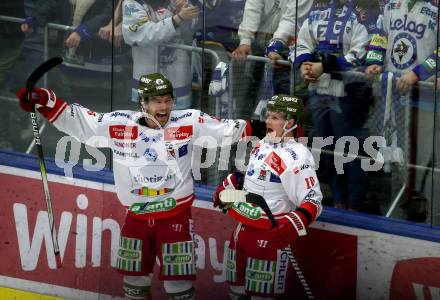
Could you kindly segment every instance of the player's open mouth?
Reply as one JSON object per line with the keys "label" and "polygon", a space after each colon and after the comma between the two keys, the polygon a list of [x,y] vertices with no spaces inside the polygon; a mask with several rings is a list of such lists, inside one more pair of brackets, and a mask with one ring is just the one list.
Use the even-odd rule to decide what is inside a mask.
{"label": "player's open mouth", "polygon": [[168,114],[166,113],[156,113],[156,118],[159,119],[163,120],[168,118]]}
{"label": "player's open mouth", "polygon": [[273,129],[269,128],[266,129],[266,134],[269,133],[273,132]]}

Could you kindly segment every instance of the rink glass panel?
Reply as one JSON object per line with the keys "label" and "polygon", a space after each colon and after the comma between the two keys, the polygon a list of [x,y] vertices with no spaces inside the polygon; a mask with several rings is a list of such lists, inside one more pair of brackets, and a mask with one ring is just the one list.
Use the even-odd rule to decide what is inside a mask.
{"label": "rink glass panel", "polygon": [[[0,92],[3,107],[2,114],[1,146],[3,150],[34,154],[36,150],[31,144],[33,140],[29,116],[19,109],[14,94],[19,87],[24,85],[26,77],[45,57],[62,56],[67,59],[65,64],[52,70],[47,76],[47,83],[41,80],[38,85],[52,88],[59,97],[70,103],[78,103],[97,113],[123,109],[138,109],[137,103],[131,100],[133,83],[132,79],[133,65],[131,47],[122,41],[121,46],[104,41],[94,44],[93,55],[76,55],[75,51],[67,49],[64,42],[71,31],[54,26],[49,26],[45,48],[44,32],[40,27],[31,43],[18,32],[1,45],[3,63]],[[362,127],[367,136],[385,136],[389,145],[393,135],[396,141],[395,146],[404,159],[399,162],[386,162],[380,171],[361,173],[366,179],[365,203],[359,211],[397,218],[435,225],[439,225],[439,166],[435,154],[439,153],[437,91],[432,87],[418,87],[407,95],[392,97],[394,124],[384,130],[384,114],[386,101],[379,81],[372,84],[374,102],[369,105],[367,118]],[[245,63],[232,62],[227,51],[240,42],[236,33],[240,20],[220,9],[218,14],[212,1],[198,2],[201,8],[199,23],[193,27],[195,39],[189,34],[178,44],[197,47],[206,50],[201,53],[162,45],[157,53],[156,66],[167,63],[171,53],[179,51],[185,55],[190,63],[186,66],[187,70],[176,69],[176,71],[191,77],[190,90],[192,107],[223,118],[260,118],[254,113],[259,101],[271,96],[270,76],[274,74],[273,65],[260,61],[249,60]],[[72,139],[65,144],[64,135],[41,119],[43,149],[47,157],[75,161],[80,164],[86,159],[96,160],[86,151],[85,147]],[[217,59],[208,51],[214,51],[222,61],[230,62],[229,102],[207,94]],[[235,149],[233,149],[227,170],[219,170],[218,158],[212,166],[203,170],[200,183],[215,187],[234,166]],[[326,206],[333,206],[333,197],[326,171],[322,163],[317,171],[320,180]],[[308,147],[312,146],[313,138],[319,136],[310,111],[308,110],[305,119],[304,127],[309,140]],[[259,33],[253,46],[253,55],[264,57],[264,45],[268,40],[268,33]],[[296,78],[296,93],[302,96],[307,106],[307,93],[300,78]],[[98,55],[102,65],[85,68],[85,59]],[[213,30],[217,25],[226,30],[220,32],[217,38],[223,41],[223,46],[212,42]],[[101,148],[106,157],[105,168],[111,169],[111,152]],[[72,25],[55,18],[51,24]],[[239,15],[240,9],[234,6],[234,13]],[[20,25],[9,20],[1,22],[6,23]],[[298,30],[303,21],[298,20]],[[389,211],[395,201],[395,209]],[[13,17],[23,17],[18,13]],[[96,34],[92,38],[100,39]],[[116,7],[117,1],[112,2]],[[79,151],[79,156],[74,155]]]}

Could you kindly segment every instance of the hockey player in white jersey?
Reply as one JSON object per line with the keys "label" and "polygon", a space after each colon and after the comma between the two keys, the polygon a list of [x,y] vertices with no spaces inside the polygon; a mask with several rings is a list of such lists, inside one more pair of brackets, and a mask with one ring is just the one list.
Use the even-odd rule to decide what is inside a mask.
{"label": "hockey player in white jersey", "polygon": [[[57,98],[52,90],[37,88],[30,92],[31,104],[25,101],[26,89],[21,89],[17,95],[20,101],[20,106],[26,111],[30,111],[34,103],[40,113],[45,117],[59,130],[85,143],[100,137],[100,143],[91,145],[95,147],[109,147],[113,153],[113,168],[117,195],[121,203],[127,210],[126,220],[122,229],[116,269],[124,276],[123,285],[126,299],[148,299],[151,282],[150,274],[158,256],[160,263],[159,279],[164,281],[164,287],[169,299],[193,299],[194,290],[192,284],[196,274],[193,243],[191,229],[192,224],[190,208],[194,199],[193,179],[191,175],[193,145],[196,139],[202,136],[208,136],[216,141],[213,146],[221,145],[223,139],[238,141],[249,127],[244,120],[218,120],[207,115],[198,110],[172,110],[174,102],[172,83],[164,76],[157,73],[140,76],[139,99],[142,111],[117,111],[109,113],[97,113],[75,104],[70,105],[61,99]],[[186,259],[178,260],[172,259],[177,255]]]}
{"label": "hockey player in white jersey", "polygon": [[176,101],[175,105],[177,109],[191,108],[191,86],[192,76],[190,66],[190,56],[185,50],[162,47],[158,47],[164,43],[190,44],[192,39],[192,31],[199,11],[197,7],[189,5],[187,0],[124,0],[123,5],[123,20],[122,29],[124,41],[132,47],[133,67],[132,101],[137,101],[137,89],[141,75],[157,72],[163,73],[173,82]]}
{"label": "hockey player in white jersey", "polygon": [[304,112],[302,101],[298,98],[285,95],[275,95],[268,101],[266,118],[267,134],[252,151],[249,160],[247,171],[245,175],[235,172],[227,176],[222,184],[218,186],[214,195],[214,206],[220,206],[224,208],[225,204],[221,202],[221,192],[226,189],[242,189],[247,192],[262,196],[278,224],[274,227],[267,212],[246,202],[238,202],[228,207],[228,214],[240,222],[233,232],[227,252],[226,271],[226,278],[230,288],[229,292],[231,299],[245,299],[276,298],[284,293],[286,278],[285,270],[281,270],[278,266],[286,261],[281,262],[286,256],[284,252],[286,247],[290,246],[301,236],[306,235],[308,226],[320,215],[322,208],[321,203],[322,195],[316,174],[312,153],[302,144],[294,140],[299,134]]}

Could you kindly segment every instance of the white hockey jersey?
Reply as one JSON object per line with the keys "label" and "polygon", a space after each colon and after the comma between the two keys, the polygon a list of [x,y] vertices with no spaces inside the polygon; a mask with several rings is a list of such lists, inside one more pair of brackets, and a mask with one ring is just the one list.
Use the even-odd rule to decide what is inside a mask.
{"label": "white hockey jersey", "polygon": [[[190,206],[194,199],[192,168],[192,155],[194,142],[199,138],[208,138],[211,142],[204,147],[218,147],[224,142],[236,142],[242,137],[246,124],[244,120],[218,120],[197,110],[190,110],[172,111],[168,123],[160,129],[154,129],[140,125],[138,121],[143,117],[143,113],[131,111],[118,111],[107,113],[96,113],[76,104],[69,105],[58,98],[53,109],[43,107],[40,111],[56,128],[77,139],[94,147],[109,147],[113,153],[113,170],[117,195],[123,206],[130,208],[129,212],[141,218],[159,218],[168,217],[177,213]],[[95,144],[98,137],[99,143]]]}
{"label": "white hockey jersey", "polygon": [[[245,6],[242,23],[240,24],[238,34],[240,38],[240,44],[245,44],[250,45],[255,38],[255,32],[265,33],[269,35],[273,35],[273,39],[282,40],[286,45],[290,44],[290,40],[295,31],[295,18],[299,19],[304,18],[312,7],[313,1],[305,0],[247,0]],[[298,1],[298,12],[296,12],[296,1]]]}
{"label": "white hockey jersey", "polygon": [[384,65],[386,71],[392,72],[398,74],[402,74],[409,70],[413,70],[418,75],[420,80],[425,80],[434,75],[436,67],[437,37],[438,26],[437,21],[438,8],[433,1],[421,0],[391,0],[385,6],[383,14],[382,31],[380,34],[374,35],[370,44],[367,59],[367,64],[373,64]]}
{"label": "white hockey jersey", "polygon": [[[322,208],[321,204],[322,196],[319,183],[316,175],[313,157],[310,151],[303,145],[292,139],[286,143],[274,143],[268,142],[263,139],[252,151],[250,157],[244,182],[243,190],[260,195],[264,198],[276,220],[283,218],[287,213],[308,202],[316,207],[317,215],[312,216],[313,220],[317,218],[321,212]],[[230,215],[239,221],[245,224],[260,228],[269,228],[272,226],[268,217],[261,208],[252,206],[250,203],[235,203],[229,211]]]}
{"label": "white hockey jersey", "polygon": [[192,33],[192,23],[188,22],[183,22],[176,30],[172,21],[172,17],[175,13],[176,1],[171,0],[169,6],[160,8],[156,10],[142,0],[125,0],[123,3],[123,20],[122,29],[124,40],[128,45],[132,46],[133,66],[132,101],[138,102],[138,95],[137,90],[140,76],[146,74],[158,72],[163,74],[169,78],[173,83],[174,89],[174,94],[177,99],[176,104],[177,109],[189,108],[191,105],[191,89],[192,75],[190,65],[190,56],[187,52],[182,50],[163,47],[159,48],[160,44],[167,43],[190,44]]}

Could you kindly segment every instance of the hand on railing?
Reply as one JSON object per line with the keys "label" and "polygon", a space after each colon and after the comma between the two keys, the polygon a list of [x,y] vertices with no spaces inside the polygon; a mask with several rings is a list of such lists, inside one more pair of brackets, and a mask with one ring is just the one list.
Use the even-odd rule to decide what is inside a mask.
{"label": "hand on railing", "polygon": [[403,75],[399,78],[397,79],[396,84],[396,90],[402,93],[408,92],[418,81],[418,77],[417,76],[412,70],[408,71]]}
{"label": "hand on railing", "polygon": [[308,83],[317,82],[322,74],[323,72],[322,63],[304,62],[301,66],[300,68],[301,74],[304,79],[305,82]]}
{"label": "hand on railing", "polygon": [[237,49],[232,52],[232,57],[241,62],[245,61],[247,56],[251,54],[252,52],[251,46],[246,44],[241,44]]}
{"label": "hand on railing", "polygon": [[65,41],[65,43],[66,47],[71,48],[78,47],[78,44],[79,46],[81,40],[81,36],[76,32],[72,32],[69,36]]}

